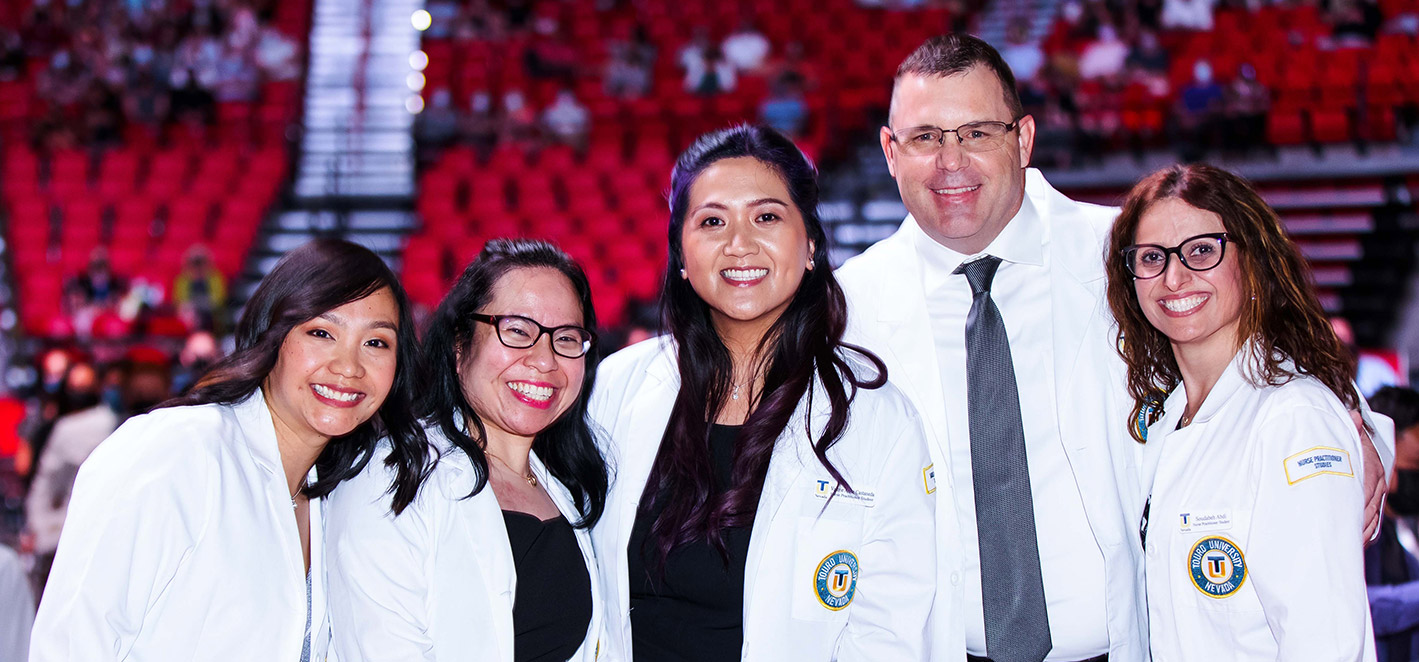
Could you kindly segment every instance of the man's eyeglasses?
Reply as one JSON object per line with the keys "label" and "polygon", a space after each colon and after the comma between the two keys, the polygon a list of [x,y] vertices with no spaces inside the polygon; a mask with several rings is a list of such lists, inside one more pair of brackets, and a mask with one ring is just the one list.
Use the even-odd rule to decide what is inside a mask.
{"label": "man's eyeglasses", "polygon": [[892,131],[892,140],[898,144],[904,153],[909,156],[933,156],[944,146],[946,134],[954,134],[957,141],[966,150],[976,152],[988,151],[999,148],[1003,144],[1005,136],[1019,126],[1019,120],[1009,123],[993,121],[970,122],[953,129],[945,129],[929,126],[924,126]]}
{"label": "man's eyeglasses", "polygon": [[533,347],[544,334],[551,338],[551,346],[554,353],[560,356],[573,359],[583,357],[594,343],[595,333],[578,326],[547,327],[529,318],[513,315],[497,315],[471,314],[470,319],[494,325],[500,342],[509,348],[522,349]]}
{"label": "man's eyeglasses", "polygon": [[1170,248],[1154,244],[1139,244],[1126,247],[1121,252],[1127,269],[1137,279],[1149,279],[1157,277],[1166,270],[1170,255],[1176,254],[1184,266],[1193,271],[1205,271],[1217,267],[1222,260],[1228,240],[1228,234],[1224,232],[1198,235],[1184,240],[1180,245]]}

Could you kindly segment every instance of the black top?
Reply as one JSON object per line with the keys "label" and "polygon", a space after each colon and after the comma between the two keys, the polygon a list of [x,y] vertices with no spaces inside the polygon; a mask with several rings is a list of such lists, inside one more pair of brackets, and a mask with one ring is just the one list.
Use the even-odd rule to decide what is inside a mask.
{"label": "black top", "polygon": [[592,614],[591,580],[571,525],[563,515],[544,521],[531,514],[504,510],[503,515],[513,556],[517,578],[513,617],[515,635],[514,658],[515,662],[564,662],[576,652],[586,637]]}
{"label": "black top", "polygon": [[[656,572],[657,553],[649,532],[656,513],[638,512],[628,547],[629,580],[633,655],[638,662],[677,660],[686,662],[736,660],[740,658],[743,642],[744,577],[751,530],[748,526],[725,529],[722,533],[728,556],[728,563],[708,541],[697,541],[675,548],[667,559],[662,575]],[[741,426],[712,425],[710,432],[710,446],[718,493],[730,485],[733,451]]]}

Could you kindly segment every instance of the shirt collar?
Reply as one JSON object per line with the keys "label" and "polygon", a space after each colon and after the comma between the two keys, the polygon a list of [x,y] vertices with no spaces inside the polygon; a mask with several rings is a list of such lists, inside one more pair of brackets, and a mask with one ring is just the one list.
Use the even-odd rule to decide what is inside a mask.
{"label": "shirt collar", "polygon": [[942,245],[927,235],[918,222],[910,224],[914,230],[911,235],[918,254],[929,272],[951,274],[963,263],[987,255],[997,256],[1005,262],[1042,266],[1043,262],[1045,236],[1039,214],[1029,196],[1023,196],[1020,209],[984,251],[973,255],[964,255]]}

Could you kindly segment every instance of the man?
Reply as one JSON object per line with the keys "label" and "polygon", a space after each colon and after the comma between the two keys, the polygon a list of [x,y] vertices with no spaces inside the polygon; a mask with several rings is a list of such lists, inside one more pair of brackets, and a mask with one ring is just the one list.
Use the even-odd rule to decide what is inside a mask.
{"label": "man", "polygon": [[909,215],[898,232],[846,263],[837,274],[850,300],[849,339],[880,354],[892,380],[914,400],[933,443],[941,556],[933,640],[934,660],[989,659],[1002,662],[1148,659],[1139,521],[1144,505],[1135,444],[1125,427],[1131,410],[1104,293],[1103,245],[1117,210],[1074,202],[1053,189],[1030,164],[1035,123],[1021,108],[1012,72],[993,48],[974,37],[952,34],[928,40],[903,62],[896,75],[888,126],[880,131],[880,143]]}

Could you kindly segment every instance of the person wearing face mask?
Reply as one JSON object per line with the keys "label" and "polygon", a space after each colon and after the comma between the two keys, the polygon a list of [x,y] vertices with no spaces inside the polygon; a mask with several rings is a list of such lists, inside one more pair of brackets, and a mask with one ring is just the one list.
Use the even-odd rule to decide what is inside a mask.
{"label": "person wearing face mask", "polygon": [[770,128],[743,126],[704,135],[682,154],[672,174],[668,264],[661,301],[669,335],[641,342],[605,360],[591,406],[609,461],[617,470],[605,513],[593,531],[607,598],[607,653],[614,660],[921,660],[929,657],[927,625],[935,594],[934,471],[919,419],[904,395],[886,383],[885,368],[875,355],[841,341],[846,319],[845,300],[831,273],[814,169],[793,143]]}
{"label": "person wearing face mask", "polygon": [[1134,436],[1142,444],[1141,527],[1152,660],[1375,660],[1375,651],[1359,536],[1364,526],[1359,436],[1350,417],[1360,398],[1351,381],[1355,361],[1334,332],[1313,290],[1304,258],[1285,233],[1277,215],[1245,180],[1216,167],[1173,166],[1142,179],[1128,195],[1111,232],[1106,260],[1108,303],[1118,326],[1117,347],[1126,364],[1128,390],[1136,404]]}
{"label": "person wearing face mask", "polygon": [[398,478],[379,458],[333,496],[330,509],[331,607],[336,652],[343,661],[421,660],[519,662],[590,662],[597,657],[602,623],[600,578],[588,531],[603,513],[608,471],[587,423],[587,399],[596,370],[594,314],[587,277],[570,257],[545,241],[493,240],[467,268],[436,310],[422,348],[429,379],[424,391],[424,423],[437,462],[415,501],[402,512],[390,507],[390,483]]}
{"label": "person wearing face mask", "polygon": [[1394,486],[1388,499],[1379,539],[1365,550],[1366,583],[1380,662],[1413,660],[1419,653],[1419,560],[1415,556],[1416,544],[1413,517],[1416,513],[1413,494],[1419,475],[1419,393],[1410,388],[1387,386],[1379,389],[1368,400],[1373,410],[1391,417],[1396,427],[1396,454]]}
{"label": "person wearing face mask", "polygon": [[394,508],[408,506],[426,469],[426,443],[412,409],[418,375],[414,329],[405,292],[385,263],[368,249],[340,240],[316,240],[287,254],[256,289],[237,328],[237,349],[202,378],[187,395],[125,422],[80,467],[49,580],[35,619],[30,661],[239,659],[282,661],[325,660],[328,641],[323,501],[336,486],[363,469],[381,436],[395,449],[385,461],[395,475]]}
{"label": "person wearing face mask", "polygon": [[93,365],[85,361],[72,364],[65,379],[65,413],[55,420],[38,452],[33,478],[25,499],[26,529],[32,537],[35,559],[33,571],[35,587],[42,593],[46,584],[63,529],[76,477],[80,467],[93,452],[120,424],[118,412],[98,396],[97,374]]}

